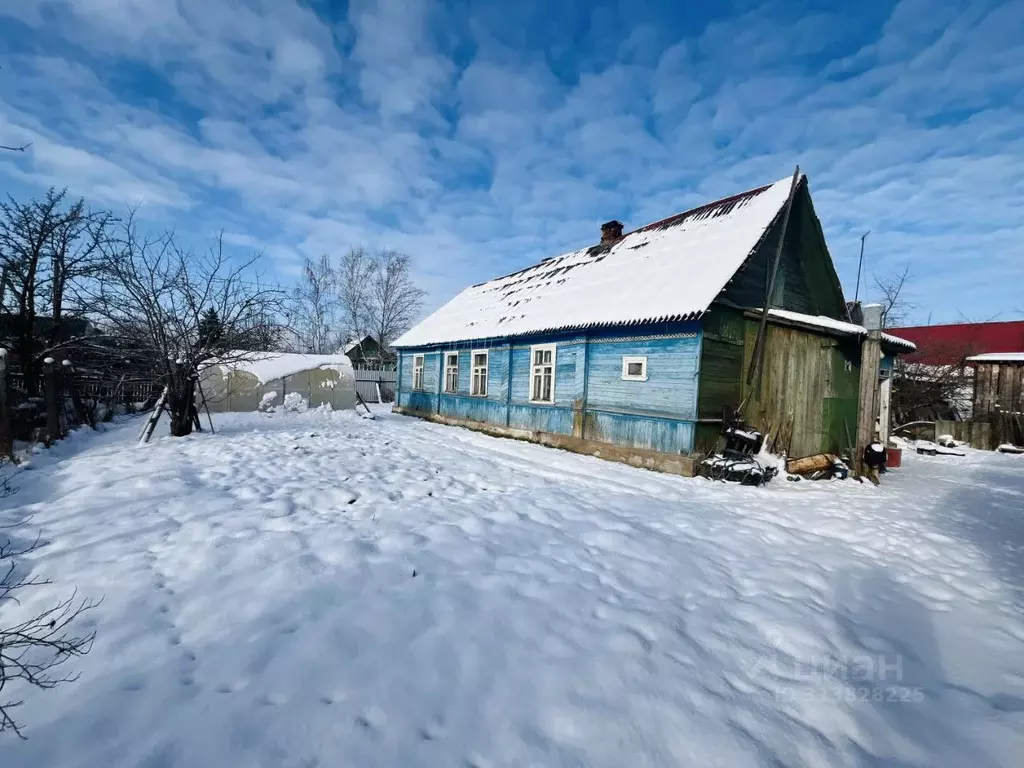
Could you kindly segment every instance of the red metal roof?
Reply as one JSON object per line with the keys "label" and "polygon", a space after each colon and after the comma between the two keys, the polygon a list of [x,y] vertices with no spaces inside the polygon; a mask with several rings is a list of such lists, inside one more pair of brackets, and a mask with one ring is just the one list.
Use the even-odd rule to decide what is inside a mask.
{"label": "red metal roof", "polygon": [[896,328],[885,329],[890,333],[913,342],[917,345],[919,351],[906,357],[906,361],[935,365],[957,363],[967,356],[988,353],[1024,352],[1024,321],[970,323]]}

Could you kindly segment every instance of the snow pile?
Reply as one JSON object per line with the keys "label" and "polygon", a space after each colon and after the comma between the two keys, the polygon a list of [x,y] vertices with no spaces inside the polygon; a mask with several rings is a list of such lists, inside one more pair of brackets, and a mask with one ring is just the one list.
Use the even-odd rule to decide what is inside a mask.
{"label": "snow pile", "polygon": [[282,406],[284,410],[297,413],[305,413],[308,409],[308,402],[300,393],[292,392],[285,395]]}
{"label": "snow pile", "polygon": [[269,391],[262,396],[259,404],[256,410],[262,412],[274,411],[274,404],[278,396],[277,391]]}
{"label": "snow pile", "polygon": [[216,435],[156,439],[143,449],[133,448],[137,424],[85,441],[17,478],[22,491],[6,502],[14,520],[35,513],[24,533],[52,542],[26,564],[55,582],[0,608],[5,622],[71,593],[105,598],[91,617],[99,634],[92,654],[68,666],[83,678],[54,691],[11,689],[29,740],[4,740],[2,764],[21,768],[231,766],[729,766],[960,768],[1016,765],[1024,749],[1024,528],[1019,508],[1024,486],[1019,457],[977,451],[956,459],[912,455],[877,488],[855,483],[774,483],[758,489],[690,480],[396,416],[378,408],[375,422],[352,413],[219,414]]}

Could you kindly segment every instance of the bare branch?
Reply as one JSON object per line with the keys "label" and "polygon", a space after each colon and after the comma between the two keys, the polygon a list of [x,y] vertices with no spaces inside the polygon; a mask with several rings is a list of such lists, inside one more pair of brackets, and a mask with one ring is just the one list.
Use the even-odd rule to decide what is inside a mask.
{"label": "bare branch", "polygon": [[[100,602],[81,598],[74,591],[71,596],[40,612],[11,626],[0,628],[0,732],[10,730],[23,738],[20,724],[14,719],[13,711],[22,704],[22,699],[8,699],[2,694],[8,685],[49,689],[77,679],[78,673],[55,672],[71,659],[89,653],[96,632],[76,633],[71,625],[84,613],[96,607]],[[49,580],[24,574],[20,566],[20,559],[43,546],[39,535],[30,544],[20,545],[0,530],[0,606],[9,601],[18,604],[17,593],[22,590],[49,584]],[[0,496],[13,493],[6,474],[0,474]],[[1,473],[6,462],[1,462]]]}
{"label": "bare branch", "polygon": [[411,274],[411,260],[409,256],[395,251],[383,250],[377,254],[376,265],[371,282],[370,307],[371,329],[382,349],[387,349],[393,341],[413,324],[420,312],[425,294],[413,281]]}

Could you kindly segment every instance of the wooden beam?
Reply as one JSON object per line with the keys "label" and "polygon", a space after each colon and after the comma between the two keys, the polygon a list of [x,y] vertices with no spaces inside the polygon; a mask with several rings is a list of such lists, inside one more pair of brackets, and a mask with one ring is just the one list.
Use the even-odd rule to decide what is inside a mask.
{"label": "wooden beam", "polygon": [[[755,373],[759,373],[763,365],[764,352],[769,312],[783,247],[794,196],[798,185],[800,174],[799,166],[796,166],[792,179],[790,190],[784,207],[779,238],[777,244],[765,298],[765,303],[747,377],[746,383],[749,387],[754,379]],[[760,389],[760,378],[758,378],[758,389]]]}
{"label": "wooden beam", "polygon": [[874,439],[877,416],[879,373],[881,354],[881,329],[884,323],[884,313],[881,305],[868,304],[863,306],[864,314],[863,323],[869,334],[862,342],[859,387],[857,429],[853,460],[857,476],[864,476],[864,450]]}

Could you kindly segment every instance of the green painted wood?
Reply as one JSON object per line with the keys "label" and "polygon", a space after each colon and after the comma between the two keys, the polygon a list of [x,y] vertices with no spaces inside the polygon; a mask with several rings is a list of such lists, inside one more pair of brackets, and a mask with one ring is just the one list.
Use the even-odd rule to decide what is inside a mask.
{"label": "green painted wood", "polygon": [[[805,179],[797,191],[780,259],[780,264],[771,306],[809,314],[821,314],[838,319],[845,319],[845,303],[839,281],[822,233]],[[776,221],[769,230],[759,247],[724,290],[720,298],[742,307],[763,308],[771,264],[781,231],[781,221]]]}
{"label": "green painted wood", "polygon": [[725,409],[738,407],[742,398],[741,381],[743,370],[745,321],[740,312],[717,306],[702,319],[703,328],[699,387],[698,392],[698,419],[721,419]]}

